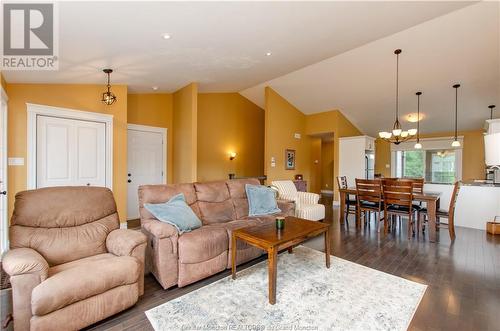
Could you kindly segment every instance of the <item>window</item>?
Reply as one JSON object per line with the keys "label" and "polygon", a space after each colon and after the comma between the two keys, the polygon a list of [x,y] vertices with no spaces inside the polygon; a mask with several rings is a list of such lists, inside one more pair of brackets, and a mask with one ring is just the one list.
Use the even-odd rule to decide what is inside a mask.
{"label": "window", "polygon": [[393,163],[395,167],[395,177],[404,177],[419,178],[424,177],[426,182],[439,183],[453,183],[458,179],[457,168],[457,155],[456,150],[450,149],[445,149],[443,150],[411,150],[395,151],[392,156],[396,158]]}

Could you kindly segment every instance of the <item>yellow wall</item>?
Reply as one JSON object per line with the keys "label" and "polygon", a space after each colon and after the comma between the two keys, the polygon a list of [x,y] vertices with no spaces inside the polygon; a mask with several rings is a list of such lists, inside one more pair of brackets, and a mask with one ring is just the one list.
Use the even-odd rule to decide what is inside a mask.
{"label": "yellow wall", "polygon": [[[462,160],[462,180],[479,179],[484,179],[485,175],[484,150],[484,142],[483,129],[478,129],[480,130],[458,132],[458,136],[464,136]],[[391,176],[391,168],[385,169],[385,164],[390,164],[391,159],[390,150],[390,144],[386,142],[377,139],[376,145],[375,166],[375,173],[381,173],[385,176]],[[455,133],[449,132],[442,133],[426,134],[421,136],[421,138],[446,137],[451,137]],[[451,147],[451,139],[450,141],[450,149]],[[425,141],[421,143],[425,145]]]}
{"label": "yellow wall", "polygon": [[[265,87],[265,171],[269,183],[273,180],[294,179],[295,174],[302,174],[305,180],[310,181],[310,138],[306,134],[306,115],[301,112],[277,93],[269,87]],[[296,152],[296,163],[295,170],[285,170],[285,149],[294,149]],[[271,167],[271,157],[274,157],[276,161],[276,167]],[[301,133],[301,139],[294,139],[294,133]]]}
{"label": "yellow wall", "polygon": [[173,94],[173,174],[173,183],[179,183],[193,182],[197,181],[197,100],[198,88],[196,83],[191,83]]}
{"label": "yellow wall", "polygon": [[[264,110],[237,93],[204,93],[198,95],[198,145],[197,160],[198,168],[197,172],[198,182],[227,179],[229,173],[235,173],[237,177],[248,176],[262,176],[264,172]],[[237,157],[230,162],[228,153],[232,151],[237,152]]]}
{"label": "yellow wall", "polygon": [[[362,132],[353,125],[340,111],[336,110],[309,115],[305,115],[268,86],[265,91],[265,169],[268,180],[281,179],[292,179],[295,174],[303,174],[305,180],[313,180],[313,188],[316,189],[316,174],[310,174],[315,169],[311,163],[314,151],[314,138],[309,137],[327,133],[333,133],[333,174],[330,180],[327,175],[326,180],[333,181],[334,188],[338,185],[334,179],[338,174],[338,145],[340,137],[344,137],[362,135]],[[284,171],[284,154],[286,148],[296,149],[296,171]],[[271,167],[271,156],[276,157],[276,168]],[[294,139],[294,133],[301,133],[302,139]]]}
{"label": "yellow wall", "polygon": [[334,141],[323,141],[321,144],[321,189],[326,190],[333,190],[334,176]]}
{"label": "yellow wall", "polygon": [[158,127],[167,128],[167,143],[165,146],[167,153],[167,169],[163,170],[167,173],[167,183],[172,183],[173,175],[173,94],[156,94],[129,94],[127,103],[128,107],[127,116],[128,123]]}
{"label": "yellow wall", "polygon": [[334,110],[325,112],[313,114],[307,116],[306,129],[307,134],[314,135],[328,133],[333,133],[334,138],[333,143],[333,177],[332,177],[334,189],[334,199],[338,200],[338,192],[337,181],[334,179],[338,176],[339,158],[339,138],[343,137],[363,135],[363,133],[357,128],[338,110]]}
{"label": "yellow wall", "polygon": [[[322,173],[322,142],[321,138],[317,137],[311,137],[310,139],[311,143],[311,147],[310,154],[311,152],[310,169],[311,169],[310,174],[310,180],[308,184],[308,191],[316,193],[320,193],[321,189]],[[315,161],[319,161],[316,164]]]}
{"label": "yellow wall", "polygon": [[80,85],[38,84],[6,84],[6,91],[9,98],[8,105],[8,157],[21,157],[25,159],[25,166],[8,166],[9,216],[12,213],[15,193],[27,189],[27,172],[26,163],[27,153],[26,130],[27,120],[26,103],[30,103],[68,108],[79,110],[110,114],[114,115],[113,142],[113,190],[121,220],[126,221],[127,186],[127,87],[122,85],[115,85],[111,88],[117,97],[117,102],[111,106],[104,105],[100,100],[101,95],[105,87],[101,85]]}
{"label": "yellow wall", "polygon": [[[384,177],[391,177],[391,162],[390,143],[387,142],[378,138],[375,141],[375,174],[380,174]],[[390,167],[386,167],[387,164]]]}

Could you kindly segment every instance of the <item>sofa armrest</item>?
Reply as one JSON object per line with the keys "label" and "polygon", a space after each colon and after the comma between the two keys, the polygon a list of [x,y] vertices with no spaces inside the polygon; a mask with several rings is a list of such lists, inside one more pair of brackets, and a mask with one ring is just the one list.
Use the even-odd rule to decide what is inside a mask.
{"label": "sofa armrest", "polygon": [[130,256],[136,258],[140,263],[140,275],[138,280],[139,292],[140,297],[144,292],[144,280],[145,260],[145,256],[147,237],[142,232],[138,231],[123,229],[118,229],[109,233],[106,239],[106,247],[109,252],[117,256]]}
{"label": "sofa armrest", "polygon": [[37,274],[40,278],[40,282],[45,280],[47,278],[49,266],[46,260],[35,250],[28,248],[18,248],[9,250],[4,256],[2,262],[2,267],[10,277],[25,274]]}
{"label": "sofa armrest", "polygon": [[4,256],[2,262],[2,266],[6,273],[10,276],[10,280],[12,287],[12,294],[14,323],[16,330],[30,330],[30,320],[32,316],[31,303],[32,292],[34,288],[47,279],[49,266],[46,260],[35,250],[28,248],[16,248],[8,251]]}
{"label": "sofa armrest", "polygon": [[108,251],[113,254],[119,256],[132,256],[135,249],[142,244],[146,244],[146,236],[142,233],[138,231],[123,229],[118,229],[109,233],[106,239],[106,247]]}
{"label": "sofa armrest", "polygon": [[319,194],[308,192],[297,192],[298,194],[298,199],[301,204],[318,204],[320,196],[319,195]]}
{"label": "sofa armrest", "polygon": [[288,216],[295,216],[295,202],[291,200],[277,199],[277,204],[282,213]]}
{"label": "sofa armrest", "polygon": [[173,226],[169,224],[160,221],[156,219],[141,219],[141,227],[153,235],[158,239],[167,238],[172,236],[176,236],[178,233],[177,229]]}

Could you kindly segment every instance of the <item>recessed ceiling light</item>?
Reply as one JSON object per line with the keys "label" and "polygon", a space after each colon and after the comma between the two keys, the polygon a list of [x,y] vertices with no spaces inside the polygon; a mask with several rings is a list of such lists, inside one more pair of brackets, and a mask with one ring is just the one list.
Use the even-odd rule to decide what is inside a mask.
{"label": "recessed ceiling light", "polygon": [[272,52],[268,52],[267,51],[266,56],[271,56],[272,54]]}
{"label": "recessed ceiling light", "polygon": [[162,38],[166,40],[171,39],[171,35],[167,33],[163,33],[165,34],[162,34]]}
{"label": "recessed ceiling light", "polygon": [[159,90],[158,89],[158,86],[154,86],[151,88],[155,91]]}

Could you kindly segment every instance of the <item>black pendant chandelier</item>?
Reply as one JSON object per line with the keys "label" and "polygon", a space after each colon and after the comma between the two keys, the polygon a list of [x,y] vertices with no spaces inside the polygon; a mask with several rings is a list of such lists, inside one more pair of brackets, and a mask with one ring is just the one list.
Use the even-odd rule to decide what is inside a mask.
{"label": "black pendant chandelier", "polygon": [[419,134],[420,130],[419,126],[420,120],[420,97],[422,94],[422,92],[418,91],[420,92],[416,92],[417,98],[417,140],[415,145],[414,146],[415,149],[421,149],[422,147],[422,145],[419,140]]}
{"label": "black pendant chandelier", "polygon": [[384,140],[397,145],[412,138],[417,134],[417,129],[410,129],[407,131],[403,130],[399,121],[399,55],[402,51],[401,49],[397,49],[393,52],[396,54],[396,114],[395,121],[393,125],[392,132],[388,132],[384,131],[379,132],[379,137]]}
{"label": "black pendant chandelier", "polygon": [[104,104],[109,105],[111,105],[116,102],[117,98],[111,91],[110,78],[110,74],[114,71],[111,69],[103,69],[103,71],[106,75],[107,73],[107,91],[102,94],[102,98],[101,100]]}
{"label": "black pendant chandelier", "polygon": [[459,140],[458,139],[457,131],[458,125],[458,89],[460,86],[460,84],[456,84],[452,86],[455,90],[455,123],[454,140],[451,145],[453,147],[460,147],[461,145]]}

